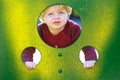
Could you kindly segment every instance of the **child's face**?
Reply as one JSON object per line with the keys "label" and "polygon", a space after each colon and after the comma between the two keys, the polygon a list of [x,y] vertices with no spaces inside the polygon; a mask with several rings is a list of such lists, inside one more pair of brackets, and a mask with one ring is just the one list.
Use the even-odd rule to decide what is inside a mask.
{"label": "child's face", "polygon": [[59,29],[64,28],[65,25],[67,21],[69,16],[68,15],[67,11],[64,9],[60,9],[60,6],[59,5],[55,5],[50,7],[45,11],[44,20],[46,24],[47,24],[49,28],[54,29]]}

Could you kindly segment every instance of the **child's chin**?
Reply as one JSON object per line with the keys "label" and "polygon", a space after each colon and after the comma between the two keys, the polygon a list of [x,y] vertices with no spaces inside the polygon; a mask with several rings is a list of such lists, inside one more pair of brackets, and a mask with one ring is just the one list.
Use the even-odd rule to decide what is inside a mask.
{"label": "child's chin", "polygon": [[57,25],[52,28],[56,29],[60,29],[64,27],[62,27]]}

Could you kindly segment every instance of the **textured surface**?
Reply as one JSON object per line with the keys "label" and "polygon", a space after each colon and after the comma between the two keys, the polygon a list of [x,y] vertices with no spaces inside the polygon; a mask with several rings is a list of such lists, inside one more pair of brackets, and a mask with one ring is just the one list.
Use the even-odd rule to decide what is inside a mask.
{"label": "textured surface", "polygon": [[[120,47],[120,41],[119,37],[120,31],[120,22],[119,17],[120,19],[120,14],[118,2],[120,0],[65,0],[45,0],[11,0],[0,0],[0,48],[0,80],[119,80],[120,78],[120,73],[119,69],[120,65],[119,59],[120,53],[119,49]],[[50,47],[43,42],[40,38],[37,31],[37,24],[38,18],[43,9],[53,4],[57,4],[58,3],[66,4],[70,6],[75,10],[76,10],[81,18],[82,24],[82,32],[79,38],[73,45],[66,48],[61,49],[57,49]],[[41,61],[40,62],[34,70],[30,71],[28,71],[25,67],[24,63],[22,61],[21,56],[22,52],[26,47],[30,47],[31,46],[35,47],[40,50],[42,57]],[[99,59],[94,68],[90,69],[85,69],[79,59],[79,53],[81,48],[88,45],[96,48],[99,54]],[[59,52],[62,52],[62,56],[60,58],[58,55]]]}

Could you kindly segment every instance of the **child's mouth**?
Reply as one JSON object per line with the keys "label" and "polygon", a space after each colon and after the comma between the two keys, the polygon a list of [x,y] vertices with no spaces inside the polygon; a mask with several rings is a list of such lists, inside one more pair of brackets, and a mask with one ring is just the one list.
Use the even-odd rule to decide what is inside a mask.
{"label": "child's mouth", "polygon": [[62,22],[58,21],[54,21],[53,23],[56,24],[60,24]]}

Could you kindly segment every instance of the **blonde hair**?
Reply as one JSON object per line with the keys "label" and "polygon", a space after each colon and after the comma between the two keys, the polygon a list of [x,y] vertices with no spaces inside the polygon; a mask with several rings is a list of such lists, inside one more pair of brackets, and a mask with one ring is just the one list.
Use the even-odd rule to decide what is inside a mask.
{"label": "blonde hair", "polygon": [[[72,8],[68,6],[65,5],[59,5],[59,11],[60,9],[65,9],[67,11],[68,14],[70,16],[72,12]],[[46,11],[49,7],[47,8],[41,13],[41,15],[40,15],[40,19],[42,22],[44,22],[44,16]],[[53,5],[54,6],[54,5]],[[51,6],[50,6],[51,7]]]}

